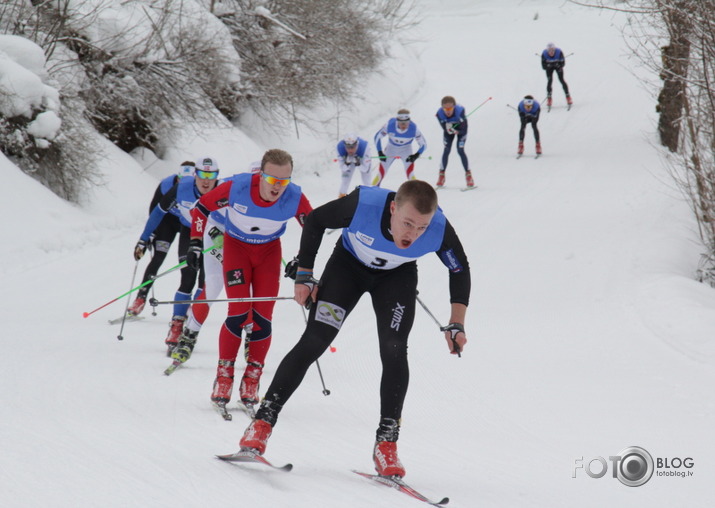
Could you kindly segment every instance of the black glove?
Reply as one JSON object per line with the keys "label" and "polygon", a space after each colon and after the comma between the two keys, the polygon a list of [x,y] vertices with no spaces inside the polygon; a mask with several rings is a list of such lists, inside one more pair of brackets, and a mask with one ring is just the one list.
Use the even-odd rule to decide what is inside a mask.
{"label": "black glove", "polygon": [[304,305],[306,309],[310,309],[313,302],[312,299],[312,294],[313,290],[319,281],[313,277],[312,273],[303,273],[297,274],[295,280],[295,284],[304,284],[309,288],[310,294],[306,300]]}
{"label": "black glove", "polygon": [[298,266],[298,260],[295,256],[291,261],[286,264],[284,271],[284,277],[286,277],[295,280],[297,272]]}
{"label": "black glove", "polygon": [[134,251],[134,257],[137,261],[141,259],[146,251],[147,247],[147,242],[143,241],[144,240],[139,240],[136,245]]}
{"label": "black glove", "polygon": [[412,163],[413,162],[419,158],[420,154],[421,153],[417,152],[407,157],[406,160],[408,163]]}
{"label": "black glove", "polygon": [[186,260],[187,266],[197,271],[200,269],[201,263],[201,257],[202,253],[203,241],[195,238],[190,240],[189,247],[187,251]]}
{"label": "black glove", "polygon": [[386,157],[383,151],[379,150],[378,153],[379,160],[386,160]]}
{"label": "black glove", "polygon": [[355,158],[355,166],[360,166],[361,164],[361,157],[357,156]]}

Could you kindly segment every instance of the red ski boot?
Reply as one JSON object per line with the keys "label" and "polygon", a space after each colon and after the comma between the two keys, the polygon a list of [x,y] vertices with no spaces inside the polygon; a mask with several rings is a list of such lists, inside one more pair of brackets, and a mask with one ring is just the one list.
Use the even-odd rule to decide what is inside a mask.
{"label": "red ski boot", "polygon": [[438,188],[443,187],[445,183],[445,170],[440,170],[439,173],[438,180],[436,186]]}
{"label": "red ski boot", "polygon": [[143,310],[145,306],[146,301],[146,297],[137,296],[133,303],[131,304],[127,310],[127,314],[131,316],[136,316],[140,314]]}
{"label": "red ski boot", "polygon": [[540,142],[536,142],[535,150],[537,155],[541,155],[542,154],[542,150]]}
{"label": "red ski boot", "polygon": [[186,316],[174,316],[170,325],[170,329],[165,341],[167,348],[167,356],[171,357],[171,355],[174,349],[178,344],[178,341],[183,329],[184,324],[186,320]]}
{"label": "red ski boot", "polygon": [[244,372],[240,386],[240,398],[242,403],[248,407],[251,407],[259,401],[258,393],[259,387],[259,383],[263,368],[263,365],[253,362],[249,362]]}
{"label": "red ski boot", "polygon": [[244,434],[239,443],[241,450],[249,450],[253,451],[259,455],[263,455],[267,446],[267,439],[271,436],[272,430],[271,424],[259,419],[253,420],[244,433]]}
{"label": "red ski boot", "polygon": [[396,442],[384,441],[378,441],[375,445],[373,459],[377,473],[382,476],[393,476],[404,477],[406,472],[398,457],[397,452]]}
{"label": "red ski boot", "polygon": [[518,149],[517,153],[518,155],[522,155],[524,151],[524,146],[523,141],[520,141],[518,145]]}
{"label": "red ski boot", "polygon": [[217,376],[214,382],[211,398],[212,402],[218,405],[222,404],[225,405],[230,401],[231,397],[234,379],[234,362],[229,360],[219,360],[217,370]]}
{"label": "red ski boot", "polygon": [[466,182],[466,184],[468,188],[473,188],[474,186],[474,181],[470,170],[467,170],[465,174]]}

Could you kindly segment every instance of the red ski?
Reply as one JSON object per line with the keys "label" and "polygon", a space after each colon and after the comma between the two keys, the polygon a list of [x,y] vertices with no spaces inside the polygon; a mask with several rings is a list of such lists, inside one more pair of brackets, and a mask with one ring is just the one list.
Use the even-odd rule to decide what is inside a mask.
{"label": "red ski", "polygon": [[353,472],[363,477],[381,484],[395,489],[430,505],[440,507],[447,504],[450,498],[446,497],[439,501],[435,501],[431,500],[408,485],[400,478],[396,476],[392,477],[370,474],[354,470]]}
{"label": "red ski", "polygon": [[291,471],[293,467],[291,463],[281,466],[276,466],[263,457],[249,450],[242,450],[232,454],[220,455],[216,455],[217,458],[228,462],[233,462],[256,463],[264,465],[274,469],[287,472]]}

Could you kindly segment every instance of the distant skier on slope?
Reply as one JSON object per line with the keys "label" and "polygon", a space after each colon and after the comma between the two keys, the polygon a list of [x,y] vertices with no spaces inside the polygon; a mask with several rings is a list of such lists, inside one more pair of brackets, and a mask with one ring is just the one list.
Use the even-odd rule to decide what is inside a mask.
{"label": "distant skier on slope", "polygon": [[455,137],[457,138],[457,151],[460,157],[465,173],[466,183],[467,187],[473,187],[474,183],[470,169],[467,156],[464,147],[467,139],[468,123],[465,110],[463,106],[456,103],[456,100],[451,96],[442,97],[441,106],[436,113],[436,117],[443,130],[443,138],[444,150],[442,156],[436,188],[442,187],[445,183],[445,173],[447,166],[449,157]]}
{"label": "distant skier on slope", "polygon": [[[414,163],[426,149],[426,141],[415,123],[411,121],[409,109],[399,109],[396,117],[392,118],[378,130],[374,137],[374,141],[377,149],[380,162],[378,169],[379,173],[373,182],[375,186],[380,186],[394,160],[398,158],[403,160],[407,180],[414,179]],[[418,150],[412,154],[412,141],[418,142]],[[384,150],[382,142],[384,136],[389,138]]]}
{"label": "distant skier on slope", "polygon": [[368,141],[354,134],[347,134],[336,146],[338,166],[341,172],[341,182],[339,192],[339,198],[347,195],[350,183],[355,170],[359,170],[363,186],[371,186],[370,180],[372,165],[371,153]]}
{"label": "distant skier on slope", "polygon": [[546,86],[547,95],[546,104],[549,109],[552,105],[552,91],[553,73],[556,72],[566,97],[567,103],[569,107],[573,104],[569,91],[569,87],[564,79],[563,70],[565,63],[565,57],[561,49],[556,47],[553,43],[548,43],[546,49],[543,50],[541,57],[541,67],[546,71],[547,81],[547,88]]}
{"label": "distant skier on slope", "polygon": [[531,123],[536,144],[535,148],[537,156],[541,155],[542,151],[540,141],[540,134],[537,125],[541,109],[540,104],[530,95],[526,95],[522,101],[518,105],[517,109],[521,123],[519,133],[518,156],[523,155],[524,147],[525,130],[527,125]]}

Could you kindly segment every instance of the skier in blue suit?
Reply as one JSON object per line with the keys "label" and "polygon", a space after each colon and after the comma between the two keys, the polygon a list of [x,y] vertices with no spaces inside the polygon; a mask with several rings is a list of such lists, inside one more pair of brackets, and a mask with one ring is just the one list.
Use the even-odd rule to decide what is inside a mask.
{"label": "skier in blue suit", "polygon": [[546,70],[547,80],[547,100],[546,104],[549,109],[552,104],[552,90],[553,74],[555,70],[563,89],[568,105],[571,106],[572,102],[570,95],[568,86],[564,79],[563,70],[565,63],[565,57],[561,49],[556,47],[553,43],[548,43],[546,49],[542,51],[541,60],[542,69]]}
{"label": "skier in blue suit", "polygon": [[536,154],[541,155],[542,151],[540,141],[540,134],[537,125],[539,119],[541,108],[539,103],[530,95],[526,95],[523,100],[519,103],[517,110],[519,114],[521,123],[519,134],[518,155],[524,154],[523,153],[524,148],[523,143],[525,136],[526,125],[531,123],[536,143]]}

